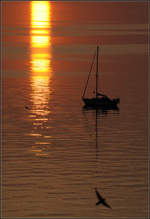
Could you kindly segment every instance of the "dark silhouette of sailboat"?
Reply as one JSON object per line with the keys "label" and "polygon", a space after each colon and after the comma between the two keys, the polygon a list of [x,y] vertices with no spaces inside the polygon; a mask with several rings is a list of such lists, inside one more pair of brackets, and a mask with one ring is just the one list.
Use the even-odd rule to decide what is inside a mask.
{"label": "dark silhouette of sailboat", "polygon": [[93,66],[95,58],[95,54],[94,56],[90,71],[88,77],[85,87],[82,97],[82,99],[85,104],[85,106],[95,108],[112,109],[113,109],[117,108],[117,104],[120,103],[120,99],[118,98],[116,98],[112,99],[107,96],[106,95],[99,92],[98,91],[98,78],[99,74],[98,69],[98,64],[99,50],[99,46],[97,46],[97,52],[96,57],[97,55],[96,68],[96,88],[95,97],[89,98],[85,98],[85,95],[89,80]]}

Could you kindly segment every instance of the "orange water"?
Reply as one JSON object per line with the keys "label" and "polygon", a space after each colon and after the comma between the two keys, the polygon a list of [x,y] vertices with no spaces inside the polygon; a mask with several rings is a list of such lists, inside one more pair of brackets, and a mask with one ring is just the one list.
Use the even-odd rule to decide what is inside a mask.
{"label": "orange water", "polygon": [[[135,3],[69,2],[38,2],[10,2],[2,3],[3,21],[2,31],[3,53],[3,67],[2,124],[2,217],[9,217],[86,217],[99,218],[148,217],[148,177],[147,102],[148,54],[147,3]],[[99,112],[97,116],[97,149],[96,145],[96,112],[92,110],[84,110],[81,97],[90,67],[93,54],[98,43],[100,47],[99,68],[99,82],[101,91],[111,97],[120,97],[119,111]],[[111,206],[112,210],[100,205],[96,207],[97,198],[95,192],[95,186]],[[87,95],[91,95],[94,78],[94,73],[89,84]]]}

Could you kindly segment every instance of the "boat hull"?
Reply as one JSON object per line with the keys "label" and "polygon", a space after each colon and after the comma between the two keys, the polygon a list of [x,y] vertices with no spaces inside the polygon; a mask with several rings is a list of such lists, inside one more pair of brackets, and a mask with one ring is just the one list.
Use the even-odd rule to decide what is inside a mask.
{"label": "boat hull", "polygon": [[82,98],[82,99],[85,104],[85,106],[95,108],[109,109],[113,109],[117,108],[117,104],[121,101],[120,100],[119,98],[112,99],[104,98]]}

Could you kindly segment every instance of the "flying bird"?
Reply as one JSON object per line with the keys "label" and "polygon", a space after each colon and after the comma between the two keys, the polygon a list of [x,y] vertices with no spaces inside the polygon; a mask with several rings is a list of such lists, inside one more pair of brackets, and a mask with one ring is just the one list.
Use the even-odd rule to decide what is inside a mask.
{"label": "flying bird", "polygon": [[96,204],[97,205],[102,204],[107,207],[110,208],[112,207],[106,203],[108,202],[105,201],[105,200],[100,194],[95,187],[95,191],[97,196],[99,200]]}

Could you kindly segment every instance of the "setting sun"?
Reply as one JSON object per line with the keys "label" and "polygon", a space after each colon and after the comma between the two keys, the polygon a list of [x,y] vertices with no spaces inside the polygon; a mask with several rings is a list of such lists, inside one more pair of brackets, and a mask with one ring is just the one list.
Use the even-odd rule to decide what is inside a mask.
{"label": "setting sun", "polygon": [[37,76],[42,76],[47,76],[50,74],[51,70],[50,64],[51,64],[50,44],[51,37],[50,36],[50,3],[48,2],[38,2],[32,1],[31,4],[31,32],[30,30],[31,36],[31,65],[32,75]]}
{"label": "setting sun", "polygon": [[37,1],[32,1],[32,8],[31,6],[32,14],[32,27],[35,28],[49,28],[50,26],[49,17],[50,19],[50,6],[49,2],[45,1],[41,2]]}

